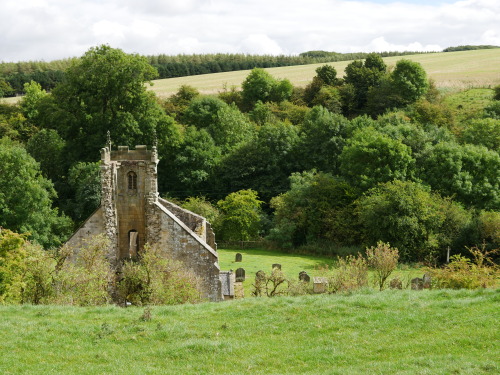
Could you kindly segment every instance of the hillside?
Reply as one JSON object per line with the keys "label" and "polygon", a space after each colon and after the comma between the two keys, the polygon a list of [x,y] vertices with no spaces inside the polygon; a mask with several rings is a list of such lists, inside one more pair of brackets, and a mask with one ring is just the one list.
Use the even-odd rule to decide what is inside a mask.
{"label": "hillside", "polygon": [[[500,49],[487,49],[481,50],[423,54],[404,56],[398,56],[383,58],[389,66],[394,66],[398,60],[407,59],[421,63],[430,78],[435,80],[438,87],[449,89],[463,89],[477,87],[490,87],[500,84]],[[174,78],[170,79],[156,80],[151,88],[157,95],[164,97],[175,93],[181,85],[189,85],[195,87],[201,92],[207,94],[216,93],[223,90],[224,85],[228,88],[234,86],[239,87],[249,73],[249,70],[241,71]],[[278,78],[287,78],[296,86],[305,86],[310,82],[315,74],[315,69],[325,64],[306,65],[265,69]],[[339,75],[343,74],[345,68],[351,61],[332,62]]]}
{"label": "hillside", "polygon": [[406,291],[365,292],[348,295],[322,295],[318,296],[244,299],[231,302],[144,308],[136,307],[124,309],[113,306],[84,308],[49,306],[0,306],[0,345],[2,349],[0,368],[1,374],[166,374],[459,374],[492,374],[500,372],[500,347],[498,306],[499,292],[494,290],[462,291],[437,290],[420,292]]}

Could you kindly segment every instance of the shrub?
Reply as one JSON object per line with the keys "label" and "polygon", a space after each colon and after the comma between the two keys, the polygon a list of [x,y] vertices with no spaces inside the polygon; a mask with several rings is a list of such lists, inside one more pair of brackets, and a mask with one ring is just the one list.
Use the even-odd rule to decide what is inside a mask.
{"label": "shrub", "polygon": [[91,237],[85,241],[79,251],[66,246],[61,249],[58,255],[56,270],[58,271],[55,280],[56,294],[53,301],[54,303],[84,306],[105,304],[111,301],[112,286],[114,282],[114,272],[111,264],[107,257],[110,245],[109,240],[106,236],[101,235]]}
{"label": "shrub", "polygon": [[128,261],[123,264],[122,269],[121,279],[118,284],[118,295],[121,302],[124,303],[129,302],[135,305],[150,305],[192,303],[200,301],[199,282],[197,277],[183,268],[181,263],[170,260],[165,258],[158,247],[146,245],[139,260],[135,262]]}
{"label": "shrub", "polygon": [[357,256],[349,255],[344,258],[338,258],[338,266],[333,275],[329,277],[329,291],[333,293],[356,290],[368,286],[368,262],[359,252]]}
{"label": "shrub", "polygon": [[385,243],[381,242],[378,242],[376,247],[371,247],[366,249],[368,264],[374,269],[376,278],[376,283],[381,291],[382,290],[387,279],[397,266],[399,257],[399,253],[397,248],[391,248],[389,243]]}
{"label": "shrub", "polygon": [[[255,280],[253,287],[252,295],[257,297],[265,295],[265,296],[270,297],[289,294],[289,290],[290,282],[284,275],[282,271],[278,268],[273,268],[271,274],[269,275],[262,271],[257,272]],[[297,295],[298,289],[293,287],[294,294]]]}
{"label": "shrub", "polygon": [[492,287],[496,286],[500,272],[498,265],[493,262],[490,256],[499,250],[487,251],[483,248],[473,247],[468,249],[474,259],[472,260],[464,256],[458,254],[451,257],[451,262],[442,268],[438,269],[430,269],[429,272],[432,277],[433,287],[441,288],[460,289],[472,289]]}

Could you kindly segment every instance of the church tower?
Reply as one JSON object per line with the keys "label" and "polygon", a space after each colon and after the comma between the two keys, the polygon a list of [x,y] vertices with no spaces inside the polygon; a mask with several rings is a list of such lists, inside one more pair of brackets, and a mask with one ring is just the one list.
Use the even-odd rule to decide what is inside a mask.
{"label": "church tower", "polygon": [[[109,240],[108,258],[118,271],[124,259],[138,259],[147,242],[150,246],[156,246],[164,257],[181,263],[200,280],[200,291],[205,298],[212,301],[222,300],[220,274],[214,233],[209,222],[203,217],[159,197],[157,183],[157,166],[159,161],[155,145],[149,151],[146,146],[140,145],[130,150],[128,146],[118,146],[117,150],[112,150],[109,135],[107,145],[101,149],[101,180],[102,188],[101,205],[82,225],[66,243],[79,250],[90,236],[104,234]],[[77,250],[75,256],[79,256]]]}

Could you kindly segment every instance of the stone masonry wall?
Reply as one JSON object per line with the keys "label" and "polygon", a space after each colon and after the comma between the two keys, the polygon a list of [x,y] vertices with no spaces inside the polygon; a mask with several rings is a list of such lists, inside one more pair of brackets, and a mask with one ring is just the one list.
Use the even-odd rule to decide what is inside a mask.
{"label": "stone masonry wall", "polygon": [[219,301],[221,297],[219,275],[218,256],[215,250],[208,246],[206,242],[196,235],[178,218],[158,202],[154,202],[148,209],[147,228],[148,241],[158,245],[163,253],[167,258],[182,262],[185,266],[201,279],[203,297],[212,301]]}
{"label": "stone masonry wall", "polygon": [[75,250],[74,256],[77,256],[78,252],[85,240],[87,240],[91,237],[96,235],[105,234],[105,220],[103,211],[102,207],[99,207],[80,227],[65,244]]}

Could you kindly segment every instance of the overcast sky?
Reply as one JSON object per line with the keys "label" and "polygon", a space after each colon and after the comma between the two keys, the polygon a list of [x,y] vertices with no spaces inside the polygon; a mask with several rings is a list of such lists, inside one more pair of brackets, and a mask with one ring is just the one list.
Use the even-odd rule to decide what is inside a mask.
{"label": "overcast sky", "polygon": [[356,1],[340,0],[0,0],[0,61],[50,60],[80,56],[92,46],[107,44],[125,51],[149,55],[160,54],[201,53],[296,54],[310,50],[323,50],[341,52],[404,50],[421,51],[436,51],[451,46],[470,44],[489,44],[500,45],[500,0],[466,0],[462,1],[440,0],[360,0]]}

